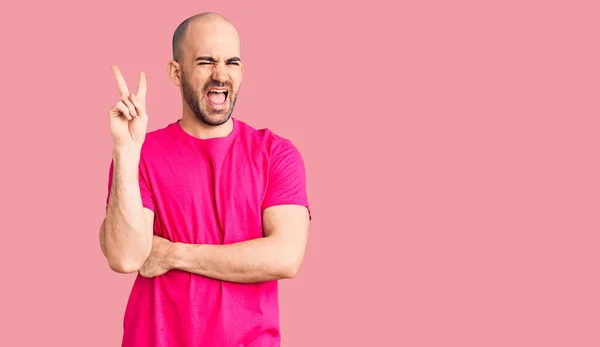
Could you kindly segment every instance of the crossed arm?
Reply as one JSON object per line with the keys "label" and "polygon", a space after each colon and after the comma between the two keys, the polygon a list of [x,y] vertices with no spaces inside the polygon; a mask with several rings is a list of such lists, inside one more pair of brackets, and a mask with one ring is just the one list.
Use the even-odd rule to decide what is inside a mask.
{"label": "crossed arm", "polygon": [[271,177],[269,190],[271,199],[267,200],[270,206],[262,212],[264,237],[225,245],[202,245],[178,243],[153,235],[154,213],[149,207],[149,189],[141,168],[140,150],[125,150],[116,148],[113,152],[113,157],[107,213],[100,230],[100,246],[112,270],[122,273],[138,272],[144,277],[154,277],[175,269],[226,281],[239,282],[260,282],[294,277],[302,262],[306,246],[310,219],[308,209],[300,205],[273,205],[278,199],[272,196],[287,195],[302,196],[304,181],[303,165],[299,153],[290,143],[282,142],[274,151],[271,163]]}
{"label": "crossed arm", "polygon": [[[225,245],[191,244],[173,242],[158,236],[153,237],[151,252],[139,269],[132,269],[128,272],[138,271],[143,277],[152,277],[164,274],[170,270],[176,269],[225,281],[248,283],[282,279],[294,277],[298,271],[303,259],[306,247],[309,225],[308,211],[305,206],[295,205],[280,205],[267,208],[263,211],[263,227],[264,237]],[[104,224],[103,222],[100,238],[101,248],[106,256],[106,251],[104,241]]]}

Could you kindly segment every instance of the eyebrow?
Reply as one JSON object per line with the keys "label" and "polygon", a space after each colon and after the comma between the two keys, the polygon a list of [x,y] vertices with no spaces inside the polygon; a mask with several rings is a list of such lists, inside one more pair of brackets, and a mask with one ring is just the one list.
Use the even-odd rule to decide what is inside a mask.
{"label": "eyebrow", "polygon": [[[195,61],[199,61],[200,60],[205,61],[216,62],[216,59],[212,58],[214,57],[206,56],[202,56],[195,58],[194,62]],[[226,63],[237,62],[241,62],[241,59],[238,57],[233,57],[226,60]]]}

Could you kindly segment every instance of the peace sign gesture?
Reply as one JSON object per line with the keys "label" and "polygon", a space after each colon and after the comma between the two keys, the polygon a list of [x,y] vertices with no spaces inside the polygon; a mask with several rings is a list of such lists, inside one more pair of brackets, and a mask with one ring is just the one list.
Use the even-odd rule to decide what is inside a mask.
{"label": "peace sign gesture", "polygon": [[110,130],[113,137],[115,147],[124,148],[135,148],[140,150],[145,139],[147,128],[148,119],[145,106],[146,90],[146,76],[142,71],[139,76],[137,95],[130,94],[126,83],[120,71],[117,66],[112,66],[112,70],[116,80],[118,89],[120,95],[120,99],[115,105],[110,108],[109,112]]}

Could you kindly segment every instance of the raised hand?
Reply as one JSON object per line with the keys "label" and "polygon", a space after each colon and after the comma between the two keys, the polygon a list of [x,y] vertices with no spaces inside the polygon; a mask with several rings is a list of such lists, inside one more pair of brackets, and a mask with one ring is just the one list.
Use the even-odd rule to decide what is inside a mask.
{"label": "raised hand", "polygon": [[110,130],[114,141],[114,146],[118,148],[132,148],[141,149],[146,136],[148,120],[145,104],[146,92],[146,76],[142,71],[139,76],[137,94],[130,94],[125,81],[120,71],[117,66],[112,66],[112,70],[117,82],[120,99],[115,105],[110,108],[109,113]]}

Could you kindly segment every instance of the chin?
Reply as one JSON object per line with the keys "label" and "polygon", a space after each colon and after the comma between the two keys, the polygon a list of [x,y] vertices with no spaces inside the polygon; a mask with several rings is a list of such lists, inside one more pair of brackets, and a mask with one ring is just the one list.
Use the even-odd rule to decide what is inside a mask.
{"label": "chin", "polygon": [[209,125],[216,126],[217,126],[221,125],[225,123],[230,119],[231,115],[231,114],[228,109],[227,111],[223,111],[222,113],[205,113],[199,117],[203,122]]}

